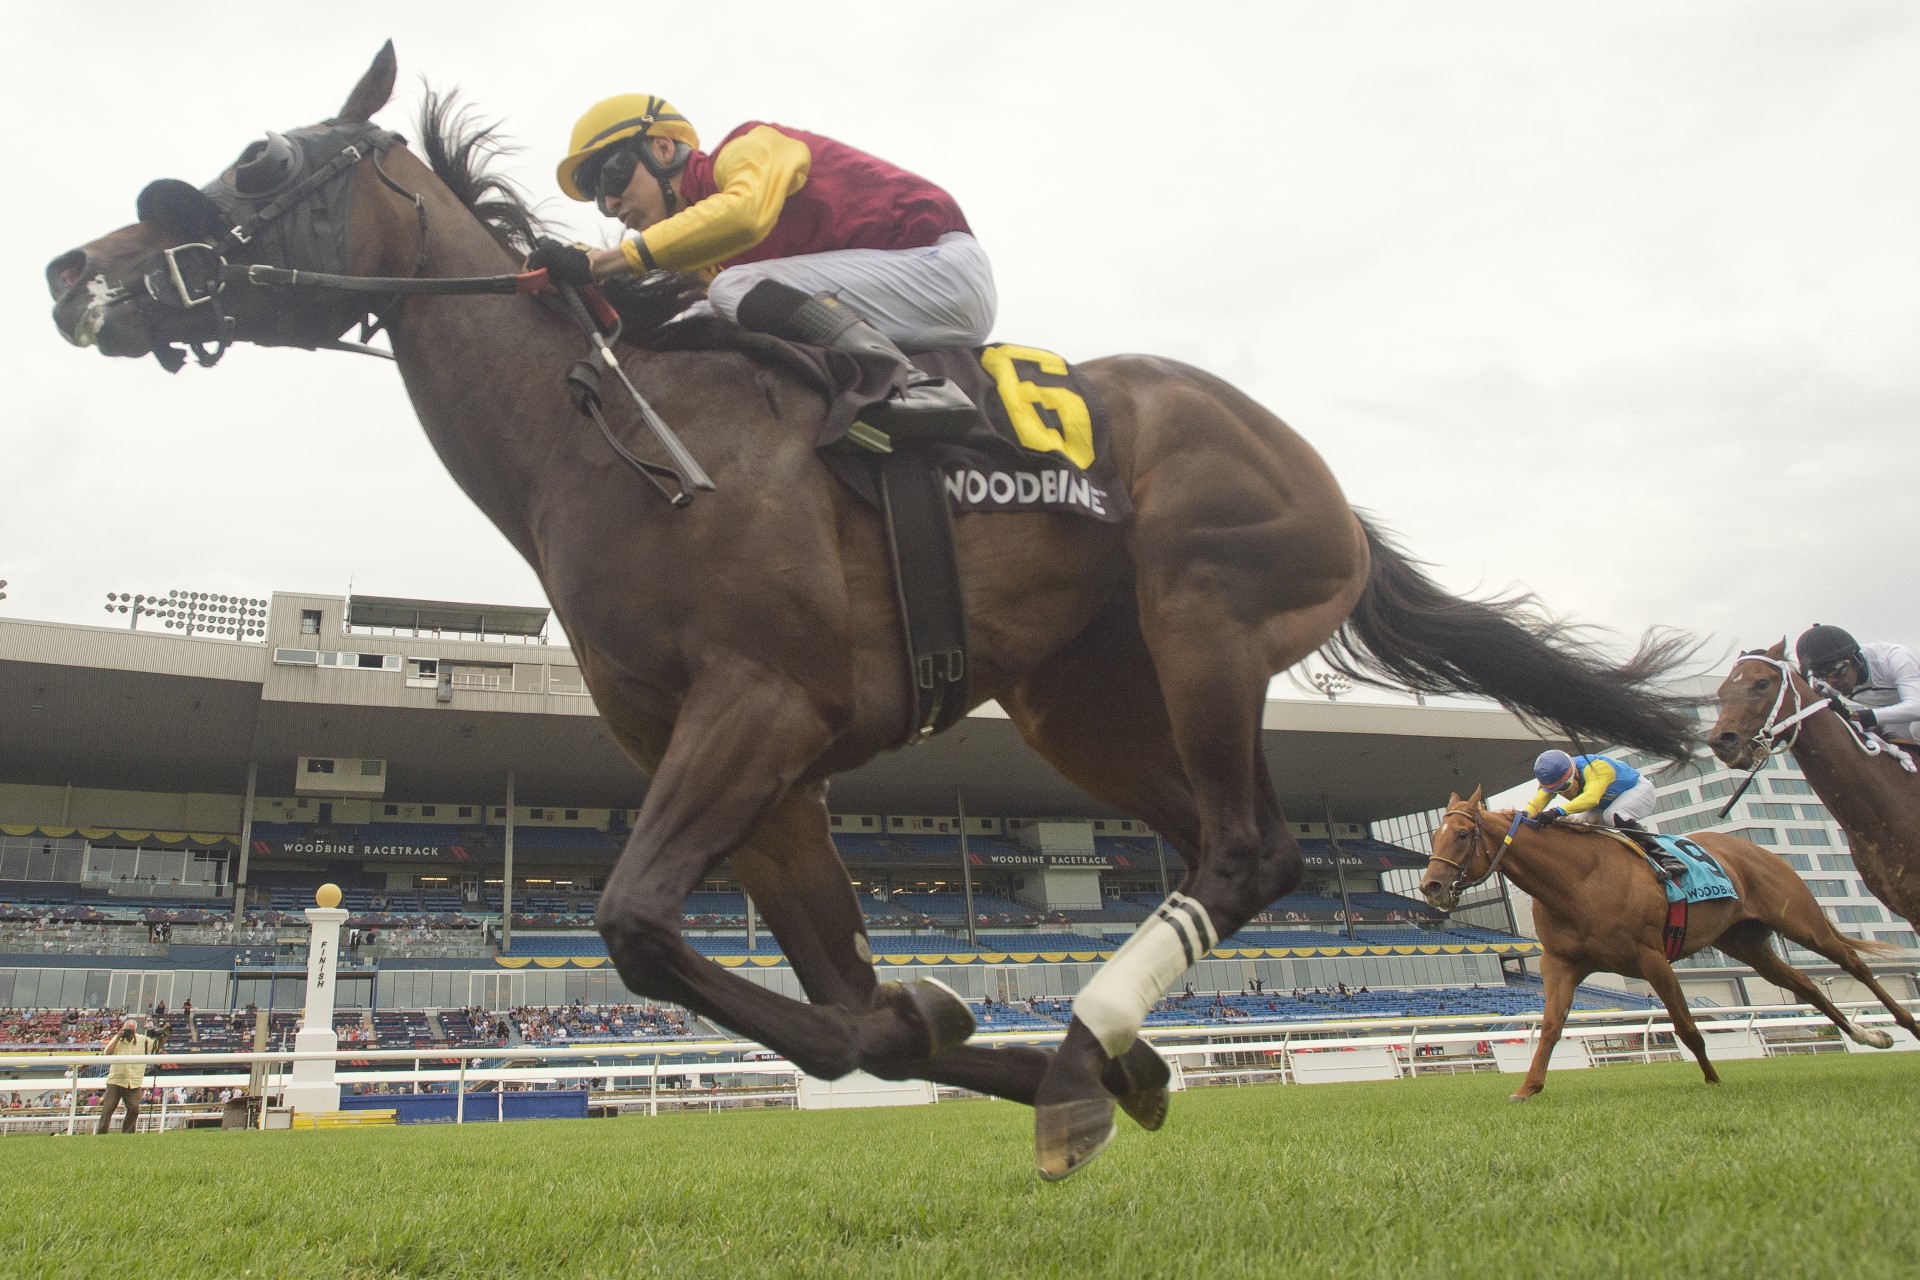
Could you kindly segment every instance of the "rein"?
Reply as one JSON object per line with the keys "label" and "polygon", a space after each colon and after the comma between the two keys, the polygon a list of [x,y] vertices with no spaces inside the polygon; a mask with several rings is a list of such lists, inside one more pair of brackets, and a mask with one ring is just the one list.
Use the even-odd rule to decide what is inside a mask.
{"label": "rein", "polygon": [[[102,307],[128,301],[149,317],[209,314],[212,324],[211,337],[185,340],[187,351],[160,337],[155,324],[154,357],[171,373],[183,368],[189,349],[199,367],[213,367],[238,337],[236,322],[221,304],[230,286],[348,295],[376,295],[387,300],[386,307],[370,307],[361,317],[358,343],[332,338],[312,345],[394,360],[393,354],[368,345],[368,340],[387,324],[385,311],[407,296],[503,295],[559,293],[567,315],[582,329],[599,361],[612,372],[637,407],[644,423],[673,461],[672,467],[646,462],[619,442],[601,414],[597,381],[570,369],[566,383],[578,409],[593,418],[611,448],[678,508],[688,505],[695,490],[713,491],[715,484],[668,424],[656,412],[621,367],[601,326],[610,324],[617,339],[620,321],[596,290],[553,285],[546,270],[486,276],[445,278],[421,277],[428,257],[429,219],[423,196],[402,187],[385,172],[381,157],[402,139],[398,135],[367,124],[352,131],[340,149],[295,185],[235,223],[220,238],[186,243],[160,251],[138,268],[138,282],[107,287],[97,295]],[[228,254],[253,244],[262,231],[309,200],[369,158],[380,182],[413,205],[419,226],[412,273],[405,277],[370,277],[228,260]],[[154,184],[163,199],[187,185],[169,181]],[[187,190],[204,201],[209,213],[228,211],[210,196]]]}

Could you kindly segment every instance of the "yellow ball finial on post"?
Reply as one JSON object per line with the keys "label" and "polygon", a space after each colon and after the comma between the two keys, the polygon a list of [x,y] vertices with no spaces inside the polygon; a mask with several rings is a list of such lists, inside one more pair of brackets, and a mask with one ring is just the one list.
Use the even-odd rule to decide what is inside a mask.
{"label": "yellow ball finial on post", "polygon": [[328,883],[323,885],[316,891],[315,898],[316,904],[323,908],[333,908],[338,907],[342,899],[342,891],[336,884]]}

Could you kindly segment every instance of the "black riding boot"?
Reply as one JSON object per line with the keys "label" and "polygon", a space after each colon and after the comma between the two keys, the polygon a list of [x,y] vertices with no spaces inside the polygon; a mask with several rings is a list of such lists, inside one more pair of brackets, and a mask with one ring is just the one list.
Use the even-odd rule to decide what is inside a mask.
{"label": "black riding boot", "polygon": [[743,328],[800,343],[881,358],[896,368],[895,391],[885,402],[871,407],[861,417],[879,429],[914,435],[960,434],[978,420],[978,410],[967,396],[950,381],[919,372],[892,341],[832,295],[812,295],[776,281],[761,281],[742,298],[736,319]]}

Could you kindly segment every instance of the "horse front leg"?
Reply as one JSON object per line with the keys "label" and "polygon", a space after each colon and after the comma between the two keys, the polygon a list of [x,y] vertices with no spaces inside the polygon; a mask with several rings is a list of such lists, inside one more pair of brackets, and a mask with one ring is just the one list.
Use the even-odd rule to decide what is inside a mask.
{"label": "horse front leg", "polygon": [[1544,1013],[1539,1041],[1523,1082],[1510,1096],[1511,1101],[1522,1102],[1541,1092],[1552,1053],[1559,1040],[1578,985],[1590,971],[1581,971],[1551,953],[1542,953],[1541,962],[1544,991]]}
{"label": "horse front leg", "polygon": [[596,922],[626,986],[650,998],[671,1001],[769,1047],[812,1075],[835,1079],[858,1066],[860,1051],[857,1015],[848,1008],[795,1001],[728,972],[697,953],[682,937],[681,916],[686,896],[759,826],[832,742],[832,729],[817,702],[793,681],[737,655],[710,661],[684,705],[628,843],[603,892]]}

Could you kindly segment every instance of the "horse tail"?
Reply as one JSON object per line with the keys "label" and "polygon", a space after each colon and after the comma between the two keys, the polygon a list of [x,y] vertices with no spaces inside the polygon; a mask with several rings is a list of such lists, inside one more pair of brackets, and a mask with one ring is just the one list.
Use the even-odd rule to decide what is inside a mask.
{"label": "horse tail", "polygon": [[1857,938],[1835,929],[1835,933],[1842,945],[1857,956],[1873,957],[1885,959],[1906,955],[1906,949],[1896,944],[1873,940]]}
{"label": "horse tail", "polygon": [[1698,727],[1694,700],[1656,688],[1692,657],[1698,644],[1681,632],[1651,630],[1624,664],[1612,665],[1578,627],[1549,615],[1530,592],[1477,600],[1451,596],[1392,541],[1361,516],[1371,558],[1371,570],[1360,601],[1321,654],[1331,667],[1360,681],[1424,693],[1462,693],[1489,697],[1518,713],[1594,744],[1634,747],[1677,762],[1691,754]]}

